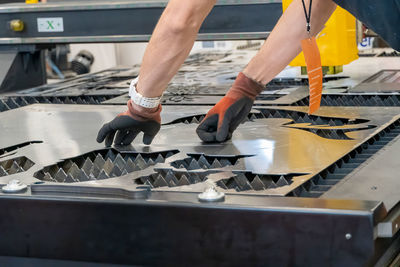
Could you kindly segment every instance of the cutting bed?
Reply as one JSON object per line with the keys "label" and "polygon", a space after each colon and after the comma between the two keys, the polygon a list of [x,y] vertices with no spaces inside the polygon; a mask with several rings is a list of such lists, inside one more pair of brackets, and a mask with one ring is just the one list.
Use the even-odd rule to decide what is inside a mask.
{"label": "cutting bed", "polygon": [[[275,78],[257,99],[251,113],[235,132],[232,139],[222,144],[205,144],[196,136],[195,129],[206,113],[224,94],[242,65],[253,52],[243,51],[235,53],[197,54],[189,59],[168,88],[163,100],[162,127],[151,146],[143,146],[140,135],[130,146],[107,148],[95,141],[98,129],[117,114],[125,110],[128,82],[137,75],[138,67],[130,68],[119,67],[61,82],[0,96],[0,183],[3,187],[15,178],[28,187],[24,191],[0,193],[2,211],[0,252],[3,256],[135,265],[186,265],[190,263],[262,266],[323,266],[385,266],[398,263],[400,211],[400,165],[398,161],[400,141],[400,96],[396,90],[396,79],[370,79],[360,83],[360,88],[350,86],[354,81],[345,76],[326,76],[322,108],[312,116],[307,114],[307,80],[299,78]],[[224,197],[204,203],[199,195],[213,188]],[[398,75],[396,71],[389,70],[379,75]],[[373,87],[390,89],[373,91]]]}

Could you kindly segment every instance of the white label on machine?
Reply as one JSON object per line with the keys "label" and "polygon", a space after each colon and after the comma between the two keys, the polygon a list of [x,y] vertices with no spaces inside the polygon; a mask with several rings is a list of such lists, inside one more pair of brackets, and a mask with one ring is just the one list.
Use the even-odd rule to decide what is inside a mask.
{"label": "white label on machine", "polygon": [[64,31],[63,22],[63,18],[61,17],[57,17],[55,18],[37,18],[38,30],[38,32],[62,32]]}

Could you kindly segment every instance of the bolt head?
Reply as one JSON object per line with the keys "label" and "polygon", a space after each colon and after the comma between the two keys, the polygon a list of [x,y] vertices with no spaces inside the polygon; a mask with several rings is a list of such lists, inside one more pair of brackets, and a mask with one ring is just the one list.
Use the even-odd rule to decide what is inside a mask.
{"label": "bolt head", "polygon": [[352,235],[349,233],[346,233],[345,237],[348,241],[349,240],[352,238]]}
{"label": "bolt head", "polygon": [[5,193],[17,193],[26,189],[27,187],[27,185],[22,183],[18,180],[16,179],[14,179],[10,181],[9,180],[8,184],[2,187],[2,191]]}
{"label": "bolt head", "polygon": [[204,192],[198,195],[199,200],[203,202],[212,202],[223,201],[225,197],[225,194],[222,192],[218,192],[215,188],[214,186],[207,188]]}
{"label": "bolt head", "polygon": [[24,30],[24,22],[22,20],[16,19],[11,21],[10,22],[10,26],[11,30],[15,31],[16,32],[20,32]]}

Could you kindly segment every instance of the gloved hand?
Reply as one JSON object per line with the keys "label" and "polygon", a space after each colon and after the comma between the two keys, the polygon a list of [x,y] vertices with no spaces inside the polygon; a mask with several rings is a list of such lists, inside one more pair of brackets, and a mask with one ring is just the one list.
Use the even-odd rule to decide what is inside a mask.
{"label": "gloved hand", "polygon": [[222,142],[231,138],[233,132],[245,118],[250,111],[256,97],[264,88],[264,86],[257,82],[249,78],[240,72],[231,88],[223,98],[209,111],[196,130],[197,133],[201,140],[205,142]]}
{"label": "gloved hand", "polygon": [[[147,108],[137,105],[130,99],[127,104],[128,110],[125,112],[118,114],[116,118],[102,126],[98,133],[97,142],[101,143],[105,140],[105,145],[108,147],[112,145],[113,141],[115,145],[129,145],[140,132],[144,132],[143,141],[144,144],[149,145],[157,134],[160,128],[161,118],[160,114],[161,110],[161,105],[155,108]],[[114,138],[116,131],[117,133],[115,140]]]}

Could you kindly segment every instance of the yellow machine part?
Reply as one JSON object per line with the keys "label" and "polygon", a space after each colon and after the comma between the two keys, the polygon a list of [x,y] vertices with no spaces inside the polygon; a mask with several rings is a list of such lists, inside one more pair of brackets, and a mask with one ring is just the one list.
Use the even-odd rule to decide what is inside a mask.
{"label": "yellow machine part", "polygon": [[[317,42],[321,56],[321,66],[339,66],[347,64],[358,58],[358,51],[356,39],[356,20],[350,13],[338,6],[326,24],[324,29],[319,34],[317,37]],[[304,57],[302,52],[288,65],[293,66],[306,66]],[[283,12],[289,6],[292,0],[282,0]],[[304,26],[306,23],[304,17]]]}
{"label": "yellow machine part", "polygon": [[39,0],[26,0],[25,3],[28,4],[32,4],[39,3]]}

